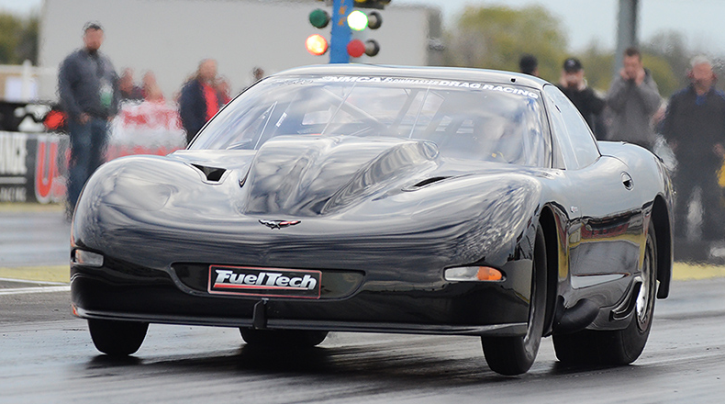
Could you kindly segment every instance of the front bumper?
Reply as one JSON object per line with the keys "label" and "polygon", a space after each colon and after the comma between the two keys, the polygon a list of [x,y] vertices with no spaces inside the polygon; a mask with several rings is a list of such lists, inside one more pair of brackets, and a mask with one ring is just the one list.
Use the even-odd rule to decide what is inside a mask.
{"label": "front bumper", "polygon": [[[177,264],[164,271],[152,269],[108,258],[101,268],[91,268],[76,264],[71,265],[71,288],[74,313],[83,318],[106,319],[174,324],[282,329],[465,335],[510,336],[525,336],[529,309],[528,298],[515,288],[515,276],[510,276],[502,282],[467,282],[423,281],[419,283],[399,282],[394,279],[382,280],[371,272],[323,270],[323,280],[334,280],[333,284],[322,285],[325,293],[317,300],[213,295],[205,291],[201,280],[207,264]],[[513,262],[506,272],[515,275],[520,262]],[[340,281],[341,277],[347,278],[347,283]]]}

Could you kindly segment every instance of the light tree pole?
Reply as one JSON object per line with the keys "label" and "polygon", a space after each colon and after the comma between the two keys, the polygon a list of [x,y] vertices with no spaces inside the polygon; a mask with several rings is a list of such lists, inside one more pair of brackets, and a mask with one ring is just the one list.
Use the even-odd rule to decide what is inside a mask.
{"label": "light tree pole", "polygon": [[614,70],[615,76],[623,65],[623,53],[628,47],[637,46],[638,42],[637,38],[638,12],[639,0],[619,0],[618,27]]}

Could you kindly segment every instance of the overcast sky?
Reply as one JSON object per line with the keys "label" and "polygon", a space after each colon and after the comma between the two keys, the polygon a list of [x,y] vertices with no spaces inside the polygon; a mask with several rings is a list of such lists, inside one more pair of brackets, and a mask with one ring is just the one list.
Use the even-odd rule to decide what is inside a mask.
{"label": "overcast sky", "polygon": [[[542,5],[562,21],[572,51],[581,50],[593,41],[597,41],[603,46],[614,48],[616,37],[616,28],[619,0],[494,0],[394,0],[398,3],[430,4],[442,8],[447,22],[452,22],[464,9],[466,5],[502,4],[514,8],[537,4]],[[690,45],[705,51],[713,50],[719,53],[725,53],[725,25],[723,21],[725,14],[725,0],[640,0],[640,8],[639,33],[641,41],[645,41],[657,33],[667,30],[675,30],[684,34]]]}
{"label": "overcast sky", "polygon": [[[501,4],[514,8],[518,8],[533,4],[539,4],[545,7],[562,22],[569,39],[570,51],[575,52],[584,48],[594,40],[605,47],[613,48],[615,41],[618,0],[503,0],[392,0],[392,4],[426,4],[441,8],[447,23],[452,22],[464,9],[466,5]],[[721,0],[640,0],[640,38],[645,41],[658,32],[670,29],[682,32],[686,37],[690,45],[706,51],[725,53],[725,25],[722,21],[725,16],[725,1]],[[20,13],[28,13],[32,10],[39,10],[43,0],[0,0],[0,9]],[[314,2],[309,0],[312,7]]]}

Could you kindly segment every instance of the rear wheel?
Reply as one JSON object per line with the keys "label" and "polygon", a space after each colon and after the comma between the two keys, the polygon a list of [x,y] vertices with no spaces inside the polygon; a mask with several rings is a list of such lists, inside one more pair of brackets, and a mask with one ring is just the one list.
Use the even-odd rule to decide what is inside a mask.
{"label": "rear wheel", "polygon": [[135,353],[140,347],[146,335],[148,327],[148,323],[142,323],[106,320],[90,319],[88,321],[89,330],[94,344],[98,350],[110,356],[126,356]]}
{"label": "rear wheel", "polygon": [[240,332],[243,339],[249,346],[284,348],[308,348],[313,347],[323,342],[328,335],[328,331],[289,330],[260,330],[240,328]]}
{"label": "rear wheel", "polygon": [[482,342],[484,354],[489,367],[496,372],[505,375],[515,375],[527,372],[534,363],[539,347],[544,328],[547,293],[547,266],[545,241],[542,229],[538,227],[536,235],[533,262],[529,315],[526,335],[517,337],[482,337]]}
{"label": "rear wheel", "polygon": [[629,325],[622,330],[608,331],[596,331],[586,330],[571,334],[553,336],[554,347],[559,360],[564,363],[606,365],[625,365],[633,362],[641,355],[647,340],[651,328],[656,291],[657,257],[656,240],[654,230],[651,226],[648,232],[641,274],[641,285],[638,293]]}

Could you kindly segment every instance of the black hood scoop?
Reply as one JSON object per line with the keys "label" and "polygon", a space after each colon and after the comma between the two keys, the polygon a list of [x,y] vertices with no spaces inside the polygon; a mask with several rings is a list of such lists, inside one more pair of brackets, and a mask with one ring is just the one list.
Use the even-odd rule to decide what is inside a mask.
{"label": "black hood scoop", "polygon": [[210,167],[197,164],[190,164],[195,168],[202,172],[207,182],[218,183],[221,179],[224,174],[227,170],[223,168],[214,167]]}
{"label": "black hood scoop", "polygon": [[422,171],[435,167],[438,152],[437,147],[429,142],[401,139],[346,136],[323,137],[307,136],[289,136],[275,138],[265,143],[255,156],[243,187],[246,194],[244,212],[250,214],[278,214],[302,216],[313,216],[335,212],[363,201],[378,193],[400,185]]}

